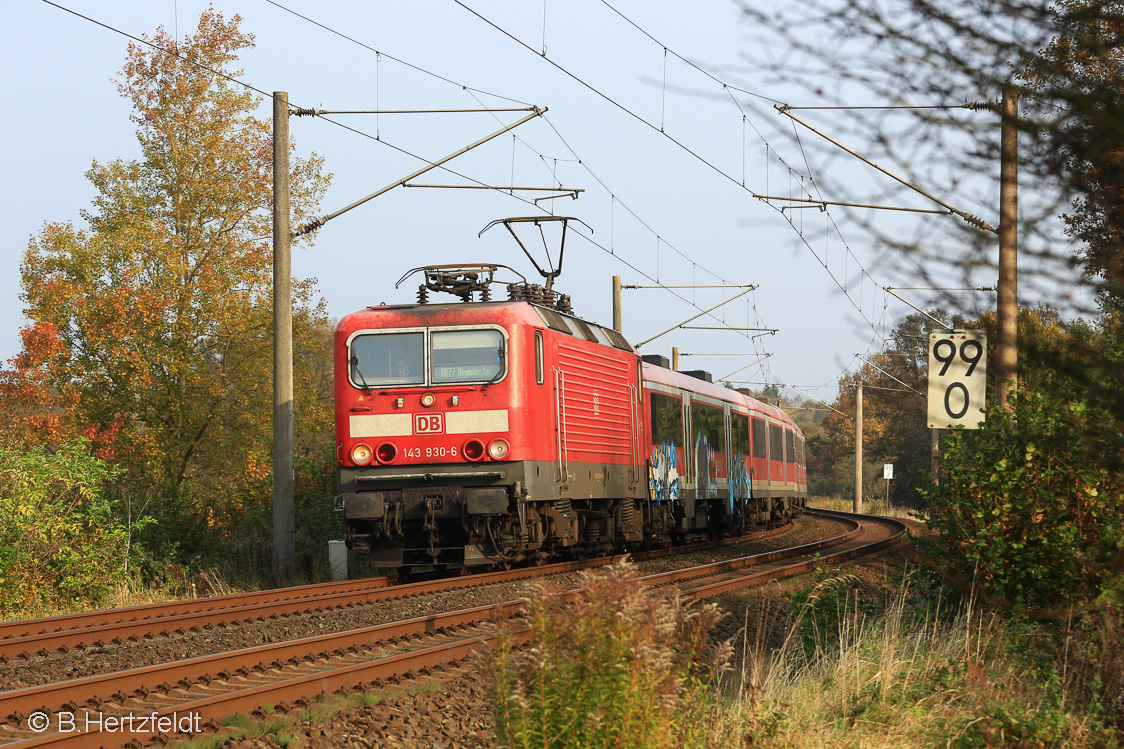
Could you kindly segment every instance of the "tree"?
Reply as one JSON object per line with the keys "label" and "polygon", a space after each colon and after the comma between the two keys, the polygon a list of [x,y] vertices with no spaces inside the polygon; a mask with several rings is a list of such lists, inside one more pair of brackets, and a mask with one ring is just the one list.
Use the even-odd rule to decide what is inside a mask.
{"label": "tree", "polygon": [[6,445],[0,446],[0,611],[23,611],[77,604],[95,605],[105,600],[114,583],[124,580],[127,563],[127,531],[114,519],[111,506],[103,492],[119,471],[91,454],[86,440],[79,438],[62,443],[56,450],[18,450]]}
{"label": "tree", "polygon": [[1124,105],[1120,93],[1124,86],[1124,3],[1104,0],[1061,0],[1052,6],[1054,36],[1044,49],[1025,54],[1021,76],[1033,97],[1031,105],[1050,126],[1044,129],[1044,142],[1056,156],[1074,193],[1070,212],[1064,213],[1067,234],[1083,244],[1079,254],[1086,278],[1099,286],[1101,304],[1107,309],[1124,310],[1124,261],[1119,250],[1124,242]]}
{"label": "tree", "polygon": [[[1093,599],[1114,586],[1119,596],[1124,568],[1124,446],[1119,433],[1107,434],[1103,424],[1112,421],[1098,396],[1056,369],[1035,382],[1021,384],[1013,413],[989,407],[985,424],[978,432],[955,430],[943,442],[942,481],[925,492],[931,504],[929,525],[940,532],[933,540],[941,565],[967,579],[975,577],[981,589],[1021,605],[1042,609]],[[1064,359],[1067,347],[1079,357],[1088,349],[1084,339],[1090,331],[1083,322],[1057,329],[1050,344]],[[1056,614],[1063,623],[1071,614]]]}
{"label": "tree", "polygon": [[[1120,228],[1119,163],[1124,110],[1119,94],[1122,84],[1121,21],[1124,2],[1095,0],[962,0],[952,3],[934,0],[812,0],[798,5],[745,10],[761,28],[763,55],[782,63],[762,63],[807,93],[793,92],[794,103],[834,105],[900,105],[919,108],[891,112],[879,109],[814,114],[814,123],[932,194],[995,225],[998,218],[999,117],[994,106],[1004,87],[1015,86],[1020,96],[1019,209],[1020,298],[1041,298],[1069,314],[1096,314],[1101,308],[1073,290],[1084,269],[1087,283],[1097,291],[1115,293]],[[975,286],[990,278],[980,271],[995,268],[995,235],[952,216],[922,217],[906,226],[882,212],[857,209],[846,213],[888,251],[895,275],[907,269],[932,288]],[[898,183],[879,177],[872,184],[885,186],[882,195],[848,171],[842,178],[818,170],[812,176],[826,200],[899,205],[906,201]],[[820,147],[831,158],[839,153],[835,147],[816,140],[802,142],[810,161]],[[971,313],[958,294],[946,294],[941,305]],[[1070,220],[1068,238],[1059,231],[1063,214]],[[776,51],[778,35],[788,49]]]}
{"label": "tree", "polygon": [[[854,387],[860,381],[864,386],[864,465],[865,491],[878,496],[883,491],[881,466],[885,463],[894,463],[894,478],[889,488],[892,502],[900,505],[918,507],[921,502],[917,489],[928,485],[930,466],[930,436],[926,421],[926,407],[928,332],[934,325],[928,316],[916,312],[903,319],[891,332],[882,351],[871,354],[859,369],[840,378],[839,396],[834,405],[837,411],[827,414],[824,435],[815,443],[816,456],[815,465],[810,467],[810,480],[815,482],[813,493],[848,495],[853,491],[854,423],[839,413],[851,415],[855,412]],[[950,317],[944,310],[931,310],[933,316],[943,320]],[[955,315],[953,324],[962,327],[972,325]],[[813,467],[823,472],[818,478],[812,471]]]}
{"label": "tree", "polygon": [[[929,0],[812,0],[790,8],[749,11],[770,32],[780,32],[791,48],[780,71],[828,104],[899,104],[929,108],[890,113],[846,113],[856,126],[842,137],[864,135],[865,153],[954,204],[983,207],[984,218],[995,217],[999,121],[992,105],[1006,86],[1016,86],[1023,106],[1017,124],[1020,130],[1019,296],[1049,305],[1019,310],[1019,393],[1014,418],[991,414],[981,431],[954,436],[941,463],[950,478],[931,492],[935,523],[947,545],[941,559],[953,568],[978,567],[984,584],[1010,598],[1029,603],[1096,596],[1104,588],[1120,589],[1121,509],[1124,504],[1124,389],[1124,269],[1120,249],[1124,233],[1124,99],[1124,4],[1118,0],[964,0],[952,3]],[[933,287],[979,285],[981,269],[995,268],[995,235],[949,217],[921,219],[912,235],[887,229],[880,216],[851,215]],[[833,200],[872,204],[870,196],[848,195],[846,183],[816,177],[820,193]],[[1097,293],[1093,304],[1072,291],[1081,276]],[[949,294],[947,306],[972,314],[968,305]],[[994,315],[976,313],[980,327],[993,325]],[[811,26],[827,22],[829,42]]]}
{"label": "tree", "polygon": [[[56,397],[54,408],[67,407],[79,428],[93,427],[106,438],[97,446],[129,470],[123,498],[165,521],[153,530],[189,549],[199,542],[198,531],[239,515],[239,504],[270,471],[271,265],[270,237],[272,144],[270,123],[253,116],[259,99],[235,81],[241,72],[230,68],[240,50],[253,46],[253,37],[239,30],[240,19],[210,9],[201,15],[196,33],[179,42],[161,29],[148,39],[152,47],[131,43],[119,83],[119,92],[133,103],[140,158],[93,164],[87,175],[97,192],[83,230],[68,222],[48,222],[31,242],[22,266],[22,295],[31,324],[24,341],[46,341],[17,358],[15,381],[34,369],[40,390]],[[311,216],[328,182],[320,157],[292,158],[293,225]],[[294,284],[297,335],[324,326],[323,309],[310,306],[311,281]],[[313,412],[329,405],[303,404],[304,425],[322,429],[326,418]]]}

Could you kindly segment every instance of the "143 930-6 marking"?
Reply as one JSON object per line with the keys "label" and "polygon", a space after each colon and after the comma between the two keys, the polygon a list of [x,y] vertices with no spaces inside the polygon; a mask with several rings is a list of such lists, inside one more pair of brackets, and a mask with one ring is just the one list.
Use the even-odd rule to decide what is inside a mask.
{"label": "143 930-6 marking", "polygon": [[458,446],[441,446],[421,448],[422,447],[411,447],[403,451],[406,458],[456,458],[458,455]]}

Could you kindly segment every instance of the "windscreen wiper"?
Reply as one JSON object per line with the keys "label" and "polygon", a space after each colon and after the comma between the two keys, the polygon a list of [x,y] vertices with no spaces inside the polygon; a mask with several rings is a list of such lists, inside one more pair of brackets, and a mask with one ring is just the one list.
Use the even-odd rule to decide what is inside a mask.
{"label": "windscreen wiper", "polygon": [[500,366],[496,374],[483,386],[482,390],[486,391],[490,385],[495,384],[501,377],[504,373],[505,369],[505,355],[504,348],[501,346],[497,351]]}

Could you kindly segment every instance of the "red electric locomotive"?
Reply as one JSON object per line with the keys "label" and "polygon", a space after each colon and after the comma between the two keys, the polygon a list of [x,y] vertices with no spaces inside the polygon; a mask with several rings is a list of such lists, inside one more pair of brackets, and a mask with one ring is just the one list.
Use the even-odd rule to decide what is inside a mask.
{"label": "red electric locomotive", "polygon": [[[377,567],[449,566],[538,562],[567,551],[589,553],[701,531],[712,533],[785,520],[803,507],[806,483],[801,432],[782,412],[729,389],[645,361],[619,333],[570,315],[567,298],[525,283],[509,285],[509,301],[489,301],[489,285],[498,266],[427,267],[418,304],[373,306],[342,318],[334,336],[338,486],[337,509],[343,510],[347,547],[367,554]],[[426,304],[428,289],[450,291],[462,302]]]}

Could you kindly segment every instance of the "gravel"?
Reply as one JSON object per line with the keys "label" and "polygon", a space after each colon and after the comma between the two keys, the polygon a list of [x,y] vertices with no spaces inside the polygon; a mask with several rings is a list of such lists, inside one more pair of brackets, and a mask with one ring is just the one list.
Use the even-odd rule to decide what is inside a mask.
{"label": "gravel", "polygon": [[[36,657],[0,664],[0,692],[265,644],[504,601],[520,597],[527,582],[519,581],[444,592],[335,610],[308,613],[271,620],[249,622],[184,634]],[[308,746],[368,747],[373,746],[410,747],[488,747],[488,710],[483,686],[472,671],[458,669],[420,691],[394,694],[371,705],[351,706],[324,721],[305,722],[287,730]],[[799,545],[840,533],[842,526],[839,522],[802,516],[792,530],[769,539],[637,563],[643,575]],[[249,738],[228,737],[222,746],[281,746],[275,734]],[[573,587],[580,578],[576,572],[553,576],[558,585]]]}

